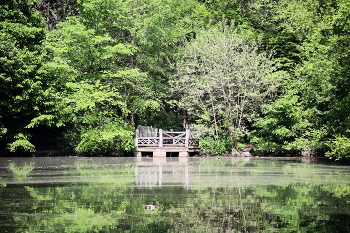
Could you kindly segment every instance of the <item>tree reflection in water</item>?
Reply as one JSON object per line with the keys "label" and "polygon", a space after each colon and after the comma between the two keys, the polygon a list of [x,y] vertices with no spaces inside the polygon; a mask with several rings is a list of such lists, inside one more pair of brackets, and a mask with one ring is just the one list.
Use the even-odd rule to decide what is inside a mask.
{"label": "tree reflection in water", "polygon": [[[200,159],[194,162],[160,164],[148,163],[156,168],[148,171],[158,172],[156,176],[160,175],[159,165],[162,165],[162,182],[153,182],[151,186],[142,186],[139,182],[141,178],[136,176],[146,174],[146,169],[136,168],[141,163],[100,162],[104,160],[88,160],[77,159],[72,166],[58,166],[54,169],[44,169],[33,164],[29,166],[7,165],[9,171],[15,167],[22,174],[32,165],[30,176],[22,176],[21,180],[12,181],[2,169],[1,181],[7,184],[0,187],[1,228],[11,232],[17,231],[22,232],[157,232],[318,232],[349,232],[350,198],[349,174],[347,167],[327,166],[311,162],[305,163],[281,160],[238,160],[223,158],[215,159]],[[145,211],[144,206],[151,203],[158,207],[153,211]],[[45,174],[52,182],[39,182],[38,177],[44,178]],[[182,177],[183,181],[179,183],[174,177]],[[178,166],[173,169],[166,166]]]}

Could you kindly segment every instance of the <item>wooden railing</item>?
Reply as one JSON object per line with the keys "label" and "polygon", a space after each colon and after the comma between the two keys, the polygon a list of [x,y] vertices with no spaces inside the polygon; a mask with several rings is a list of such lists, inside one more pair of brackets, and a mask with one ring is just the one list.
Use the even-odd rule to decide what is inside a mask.
{"label": "wooden railing", "polygon": [[190,130],[174,132],[172,131],[164,131],[160,128],[159,131],[157,135],[157,137],[143,137],[139,136],[139,134],[138,130],[136,130],[135,135],[135,145],[138,147],[187,147],[198,148],[199,146],[199,141],[198,139],[194,139],[190,137]]}

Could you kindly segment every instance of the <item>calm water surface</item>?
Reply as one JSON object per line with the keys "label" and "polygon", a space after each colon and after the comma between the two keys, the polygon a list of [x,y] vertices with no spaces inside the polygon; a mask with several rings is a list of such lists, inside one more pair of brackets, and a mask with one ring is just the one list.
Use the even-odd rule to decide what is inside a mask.
{"label": "calm water surface", "polygon": [[[350,232],[350,167],[328,161],[303,158],[194,158],[129,158],[38,157],[34,158],[0,158],[0,232]],[[153,211],[146,211],[144,205],[153,204],[157,208]]]}

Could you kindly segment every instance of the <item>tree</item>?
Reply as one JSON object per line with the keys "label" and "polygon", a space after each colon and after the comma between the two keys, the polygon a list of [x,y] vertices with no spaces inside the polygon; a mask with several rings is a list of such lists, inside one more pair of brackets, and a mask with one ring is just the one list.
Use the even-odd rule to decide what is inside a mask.
{"label": "tree", "polygon": [[[321,147],[322,147],[322,139],[326,133],[326,128],[321,128],[315,129],[312,120],[314,113],[313,109],[305,110],[301,102],[296,90],[291,90],[287,88],[285,92],[281,93],[277,99],[271,103],[265,104],[261,106],[261,114],[257,116],[253,121],[252,127],[253,129],[250,138],[250,142],[255,145],[255,151],[272,153],[308,151],[315,151]],[[284,85],[285,88],[288,85]]]}
{"label": "tree", "polygon": [[38,11],[34,9],[34,5],[39,1],[34,0],[26,1],[21,1],[18,5],[18,1],[4,0],[0,6],[0,86],[1,90],[0,97],[0,114],[2,117],[0,120],[0,125],[2,133],[7,133],[3,137],[11,151],[22,149],[23,150],[34,150],[34,146],[29,140],[32,132],[24,127],[36,116],[46,109],[45,103],[47,98],[46,92],[48,80],[43,79],[38,75],[38,71],[44,61],[45,53],[43,50],[42,42],[45,38],[46,28],[45,22]]}
{"label": "tree", "polygon": [[128,44],[123,44],[107,35],[98,35],[95,30],[86,28],[76,17],[70,17],[67,21],[59,24],[59,29],[49,32],[45,46],[52,55],[51,61],[44,65],[40,71],[43,77],[50,77],[55,81],[51,84],[54,94],[55,107],[51,111],[34,118],[28,126],[32,128],[42,124],[53,126],[64,127],[68,144],[78,152],[104,153],[119,150],[129,150],[133,149],[132,125],[126,121],[127,116],[133,109],[130,99],[135,100],[138,96],[132,86],[145,79],[146,75],[137,69],[129,69],[124,62],[133,53],[135,46]]}
{"label": "tree", "polygon": [[108,33],[113,38],[117,38],[122,43],[132,44],[136,49],[133,54],[128,57],[126,61],[128,68],[136,68],[143,72],[147,73],[147,83],[143,83],[137,88],[148,87],[147,91],[154,101],[149,103],[148,107],[143,108],[144,111],[132,112],[130,117],[133,118],[136,124],[143,124],[156,126],[162,128],[169,128],[176,127],[178,123],[176,112],[169,114],[170,108],[167,103],[169,95],[168,77],[173,74],[170,64],[173,55],[178,49],[193,33],[195,27],[201,27],[209,23],[211,16],[203,4],[201,4],[194,0],[144,0],[140,1],[128,0],[108,0],[104,1],[90,0],[80,0],[79,2],[83,7],[81,14],[82,21],[87,28],[94,29],[97,33],[102,34]]}
{"label": "tree", "polygon": [[259,52],[260,44],[244,34],[244,31],[235,30],[232,26],[227,26],[225,21],[219,27],[215,27],[207,30],[201,30],[197,33],[197,37],[187,44],[177,59],[176,66],[177,73],[172,82],[172,87],[177,98],[176,105],[188,111],[189,114],[196,119],[197,127],[202,129],[202,133],[213,136],[217,142],[221,136],[227,137],[232,147],[232,152],[236,151],[239,139],[248,134],[246,126],[247,122],[254,117],[256,111],[261,104],[272,100],[280,79],[284,74],[280,72],[276,72],[277,65],[273,60],[271,54],[263,52]]}
{"label": "tree", "polygon": [[[260,138],[261,145],[266,148],[264,143],[277,143],[280,147],[296,150],[317,150],[322,149],[338,141],[331,139],[329,143],[325,143],[334,135],[338,135],[337,138],[350,137],[348,130],[350,109],[349,102],[349,57],[347,51],[350,46],[349,33],[349,2],[342,0],[323,1],[319,0],[293,1],[281,0],[277,1],[256,1],[255,8],[259,19],[261,23],[257,23],[268,39],[269,46],[276,46],[280,59],[284,64],[285,69],[289,71],[292,77],[287,87],[288,91],[281,93],[281,98],[275,103],[266,108],[264,119],[258,119],[256,126],[262,129],[256,131]],[[274,116],[279,114],[289,116],[284,119],[295,119],[291,121],[281,119],[277,120]],[[278,128],[289,129],[291,134],[283,134]],[[264,124],[262,122],[276,120],[274,126]],[[265,14],[257,13],[257,11],[265,12]],[[292,109],[297,110],[290,114]],[[292,106],[290,100],[294,101]],[[283,131],[287,133],[288,129]]]}
{"label": "tree", "polygon": [[341,159],[348,158],[350,153],[350,138],[340,135],[338,135],[331,139],[325,144],[329,147],[330,150],[326,152],[326,154],[325,155],[331,159],[339,160]]}
{"label": "tree", "polygon": [[46,18],[46,23],[49,30],[57,29],[56,28],[57,24],[66,20],[67,17],[72,16],[78,16],[79,12],[80,7],[82,6],[77,3],[77,0],[43,0],[38,2],[35,6],[36,9],[40,11],[42,15]]}
{"label": "tree", "polygon": [[[46,43],[46,47],[52,56],[40,71],[43,77],[50,77],[55,81],[51,83],[51,88],[54,92],[56,107],[32,120],[28,127],[35,127],[41,124],[53,126],[64,126],[72,147],[79,151],[98,152],[98,148],[105,152],[114,149],[130,150],[132,146],[132,127],[138,123],[149,123],[153,121],[164,106],[167,89],[167,76],[171,70],[169,64],[170,55],[176,50],[177,43],[193,29],[191,18],[196,18],[198,22],[202,22],[205,18],[198,16],[206,13],[204,8],[194,1],[169,1],[165,4],[161,1],[131,1],[109,0],[105,1],[87,0],[78,0],[82,7],[79,11],[80,17],[68,17],[65,22],[58,23],[55,30],[49,32]],[[107,150],[105,145],[114,145]],[[167,121],[163,119],[158,123]]]}

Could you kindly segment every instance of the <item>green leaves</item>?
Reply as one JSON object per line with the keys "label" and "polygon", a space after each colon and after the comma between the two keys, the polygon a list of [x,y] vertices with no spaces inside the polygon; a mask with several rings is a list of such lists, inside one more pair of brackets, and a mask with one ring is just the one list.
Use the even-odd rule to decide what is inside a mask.
{"label": "green leaves", "polygon": [[262,117],[256,117],[253,121],[252,127],[256,129],[251,134],[251,142],[255,144],[257,151],[273,152],[284,151],[314,151],[322,147],[322,141],[327,133],[325,127],[315,128],[315,120],[317,120],[317,112],[313,109],[305,109],[303,105],[299,102],[301,97],[295,94],[294,91],[287,90],[285,94],[275,101],[271,103],[262,106]]}
{"label": "green leaves", "polygon": [[43,62],[45,54],[42,47],[42,42],[46,32],[44,19],[39,14],[33,7],[34,1],[26,1],[21,4],[17,4],[17,2],[10,0],[0,5],[0,86],[1,90],[0,97],[0,106],[1,124],[6,130],[6,134],[2,137],[8,144],[11,151],[19,149],[33,151],[35,147],[29,141],[30,130],[25,128],[32,118],[36,117],[39,112],[44,111],[44,103],[46,100],[45,92],[47,80],[43,80],[38,74],[38,70]]}
{"label": "green leaves", "polygon": [[81,140],[75,149],[76,151],[81,152],[100,153],[104,153],[116,151],[130,151],[134,148],[133,133],[130,127],[127,128],[120,123],[116,122],[105,122],[103,128],[92,128],[85,131],[81,136]]}
{"label": "green leaves", "polygon": [[13,142],[9,144],[8,149],[12,152],[19,151],[17,150],[33,152],[35,151],[35,146],[31,143],[29,141],[29,136],[25,135],[21,133],[19,133],[13,138],[17,139]]}
{"label": "green leaves", "polygon": [[[44,125],[54,132],[60,127],[58,132],[63,138],[72,137],[69,147],[98,152],[99,145],[108,144],[108,148],[129,148],[129,144],[115,143],[112,138],[122,138],[128,143],[131,136],[126,133],[130,126],[139,124],[156,126],[160,128],[180,128],[182,123],[195,122],[202,135],[211,137],[219,145],[220,138],[227,138],[235,148],[238,140],[250,138],[262,150],[316,150],[325,146],[324,142],[336,134],[348,136],[350,110],[349,99],[349,68],[350,60],[349,13],[350,5],[347,0],[332,0],[327,2],[318,0],[278,0],[237,1],[215,0],[206,1],[186,0],[83,0],[60,3],[40,3],[36,1],[18,1],[8,0],[0,6],[0,89],[1,139],[5,144],[17,142],[11,148],[33,149],[28,143],[30,134],[41,135],[40,128]],[[36,8],[47,17],[47,25],[53,30],[47,32],[44,20]],[[114,127],[118,131],[115,135],[106,129]],[[268,50],[274,50],[274,60]],[[29,135],[19,139],[15,135]]]}
{"label": "green leaves", "polygon": [[[346,10],[349,5],[342,0],[326,1],[311,0],[303,1],[296,0],[292,1],[255,1],[249,14],[258,18],[255,27],[263,31],[265,45],[275,48],[283,69],[288,71],[292,77],[286,85],[287,90],[281,92],[278,100],[263,111],[263,118],[257,119],[253,126],[259,128],[255,131],[256,137],[251,140],[264,150],[316,150],[325,148],[325,142],[335,134],[346,135],[349,114],[348,99],[349,87],[348,82],[349,78],[348,71],[348,57],[344,51],[350,46],[347,30],[343,23],[348,21]],[[289,93],[294,93],[292,99]],[[279,109],[280,104],[285,107]],[[341,24],[339,18],[343,19]]]}
{"label": "green leaves", "polygon": [[186,110],[197,119],[197,123],[202,124],[208,129],[205,133],[214,132],[209,134],[217,140],[223,136],[228,138],[233,148],[236,148],[238,139],[243,137],[247,132],[245,126],[250,114],[263,103],[273,96],[275,92],[283,73],[272,75],[275,70],[275,65],[269,54],[258,52],[259,44],[239,31],[227,26],[225,21],[217,28],[212,28],[208,30],[202,30],[197,33],[196,39],[187,44],[177,62],[177,76],[173,78],[172,86],[175,93],[179,98],[177,102],[178,106]]}
{"label": "green leaves", "polygon": [[91,84],[85,81],[80,81],[82,82],[72,83],[70,82],[66,83],[67,93],[67,97],[62,100],[69,106],[70,104],[73,108],[69,110],[74,112],[74,111],[78,112],[82,110],[94,110],[97,104],[103,105],[104,103],[109,104],[116,105],[122,107],[123,103],[124,102],[120,101],[121,97],[117,93],[105,90],[109,87],[102,85],[98,82]]}
{"label": "green leaves", "polygon": [[325,155],[331,159],[340,160],[338,159],[348,158],[350,154],[350,139],[347,137],[341,135],[337,135],[336,137],[328,141],[326,144],[330,149]]}
{"label": "green leaves", "polygon": [[53,115],[39,115],[41,116],[36,117],[33,119],[31,121],[26,127],[27,128],[34,128],[34,127],[39,125],[42,124],[50,126],[56,125],[55,124],[57,120],[55,120],[55,116]]}
{"label": "green leaves", "polygon": [[[142,115],[149,108],[154,109],[159,106],[157,101],[152,100],[146,73],[137,68],[132,68],[127,62],[132,60],[137,50],[136,46],[118,38],[112,38],[109,31],[103,31],[89,28],[89,24],[85,25],[84,18],[70,17],[67,21],[59,24],[57,30],[50,32],[46,45],[48,50],[52,52],[52,60],[45,65],[41,71],[43,75],[57,78],[52,86],[57,104],[55,110],[57,117],[56,125],[65,126],[67,135],[73,139],[69,143],[71,147],[80,152],[105,153],[115,150],[130,150],[133,146],[132,132],[128,120],[132,123],[134,115],[138,114]],[[34,119],[29,126],[34,126],[39,122],[48,123],[47,117]]]}
{"label": "green leaves", "polygon": [[[126,61],[127,55],[131,55],[136,48],[130,44],[122,44],[117,40],[111,38],[108,34],[98,35],[94,29],[89,29],[79,21],[79,19],[75,17],[70,17],[67,22],[61,23],[59,25],[60,29],[52,32],[48,35],[47,48],[55,53],[55,61],[59,64],[67,64],[79,73],[78,79],[83,79],[88,77],[91,79],[101,79],[104,70],[108,70],[113,68],[116,69]],[[82,77],[83,74],[86,77]]]}

